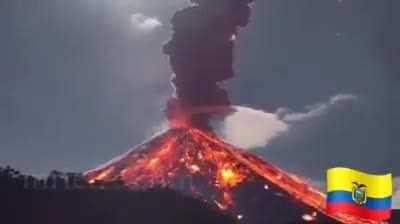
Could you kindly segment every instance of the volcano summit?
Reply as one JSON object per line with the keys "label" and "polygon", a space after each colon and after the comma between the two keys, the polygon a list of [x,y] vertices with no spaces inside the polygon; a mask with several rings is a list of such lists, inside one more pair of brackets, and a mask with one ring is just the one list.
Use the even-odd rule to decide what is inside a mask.
{"label": "volcano summit", "polygon": [[171,188],[188,195],[198,198],[238,218],[238,223],[259,224],[271,223],[276,224],[322,223],[372,224],[377,222],[362,220],[343,214],[331,216],[325,212],[325,195],[311,187],[298,177],[282,170],[249,153],[221,141],[214,133],[209,124],[209,118],[215,114],[226,114],[232,111],[227,92],[218,85],[233,76],[233,50],[238,28],[246,26],[249,21],[252,0],[192,0],[192,5],[176,13],[171,21],[173,33],[172,39],[164,45],[163,52],[168,55],[173,74],[172,83],[175,88],[175,93],[167,103],[166,114],[170,124],[170,129],[97,168],[86,172],[85,176],[89,182],[123,180],[125,184],[133,189],[141,188],[162,187]]}
{"label": "volcano summit", "polygon": [[325,213],[325,195],[312,188],[299,178],[278,168],[255,156],[221,141],[214,134],[198,129],[191,128],[187,129],[171,129],[130,150],[125,154],[98,168],[88,171],[85,175],[90,182],[122,180],[133,189],[157,187],[166,187],[175,189],[180,192],[200,198],[206,202],[214,205],[220,209],[238,217],[239,222],[255,224],[262,223],[324,223],[371,224],[377,222],[358,219],[344,214],[329,216]]}

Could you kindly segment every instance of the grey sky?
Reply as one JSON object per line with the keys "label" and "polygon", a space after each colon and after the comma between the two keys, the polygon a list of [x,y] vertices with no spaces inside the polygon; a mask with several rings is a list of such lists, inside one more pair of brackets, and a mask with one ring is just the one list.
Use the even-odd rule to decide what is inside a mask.
{"label": "grey sky", "polygon": [[[162,108],[172,90],[168,82],[170,75],[168,64],[161,52],[161,45],[170,35],[168,20],[177,9],[185,5],[186,1],[130,0],[39,0],[35,1],[17,0],[0,1],[0,145],[0,164],[9,164],[28,173],[43,174],[52,169],[83,171],[126,151],[130,147],[143,141],[163,119]],[[400,175],[400,48],[400,31],[398,27],[400,2],[395,0],[351,0],[339,2],[334,0],[258,0],[251,23],[240,35],[236,51],[236,77],[228,86],[234,103],[273,112],[282,107],[298,112],[307,112],[306,106],[329,101],[330,97],[343,93],[357,95],[357,99],[337,104],[321,115],[293,123],[291,129],[271,142],[267,147],[256,151],[272,162],[297,173],[316,179],[323,179],[325,170],[329,166],[344,165],[372,172],[390,172]],[[139,14],[156,19],[163,25],[141,31],[132,26],[132,15]]]}

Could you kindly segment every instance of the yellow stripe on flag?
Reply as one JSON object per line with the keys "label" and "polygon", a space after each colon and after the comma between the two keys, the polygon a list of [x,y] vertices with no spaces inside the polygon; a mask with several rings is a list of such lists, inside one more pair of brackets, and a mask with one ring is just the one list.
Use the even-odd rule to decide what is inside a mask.
{"label": "yellow stripe on flag", "polygon": [[366,191],[367,197],[378,198],[383,198],[388,197],[392,195],[392,174],[379,175],[375,175],[364,173],[356,170],[340,167],[328,169],[327,174],[327,188],[328,192],[337,191],[339,190],[352,192],[354,184],[351,182],[355,182],[368,186]]}

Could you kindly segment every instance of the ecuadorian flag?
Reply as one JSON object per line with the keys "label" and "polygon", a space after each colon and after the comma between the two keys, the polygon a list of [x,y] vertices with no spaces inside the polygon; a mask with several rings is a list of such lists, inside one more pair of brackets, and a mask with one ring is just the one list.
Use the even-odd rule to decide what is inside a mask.
{"label": "ecuadorian flag", "polygon": [[346,213],[363,218],[375,220],[387,220],[391,217],[392,191],[392,174],[378,175],[373,175],[347,168],[339,167],[328,169],[327,174],[327,213]]}

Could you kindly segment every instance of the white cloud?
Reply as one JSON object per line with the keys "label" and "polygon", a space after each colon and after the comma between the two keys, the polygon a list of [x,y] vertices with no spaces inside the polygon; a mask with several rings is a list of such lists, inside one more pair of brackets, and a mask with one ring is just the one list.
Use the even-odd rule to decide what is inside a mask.
{"label": "white cloud", "polygon": [[141,13],[136,13],[131,15],[131,24],[134,31],[142,33],[146,33],[153,30],[158,27],[162,26],[162,24],[160,20],[155,17],[148,17]]}
{"label": "white cloud", "polygon": [[225,118],[221,130],[224,140],[234,145],[247,149],[262,147],[268,144],[269,141],[288,129],[288,125],[279,119],[275,114],[240,106],[236,106],[235,109],[236,111],[231,115]]}
{"label": "white cloud", "polygon": [[309,105],[305,107],[306,111],[302,113],[298,112],[291,112],[289,109],[285,108],[279,108],[277,111],[278,116],[285,122],[289,122],[305,120],[323,115],[326,112],[332,107],[339,104],[343,102],[355,100],[359,97],[349,94],[339,94],[331,97],[328,102]]}
{"label": "white cloud", "polygon": [[288,131],[293,122],[311,119],[322,115],[328,111],[336,105],[349,101],[357,99],[357,96],[349,94],[339,94],[331,97],[328,102],[310,105],[305,107],[306,112],[294,112],[289,109],[283,108],[278,109],[275,113],[271,113],[246,107],[238,106],[235,107],[235,112],[225,118],[221,125],[216,126],[224,140],[232,144],[242,148],[249,149],[261,147],[265,147],[270,141],[284,132]]}

